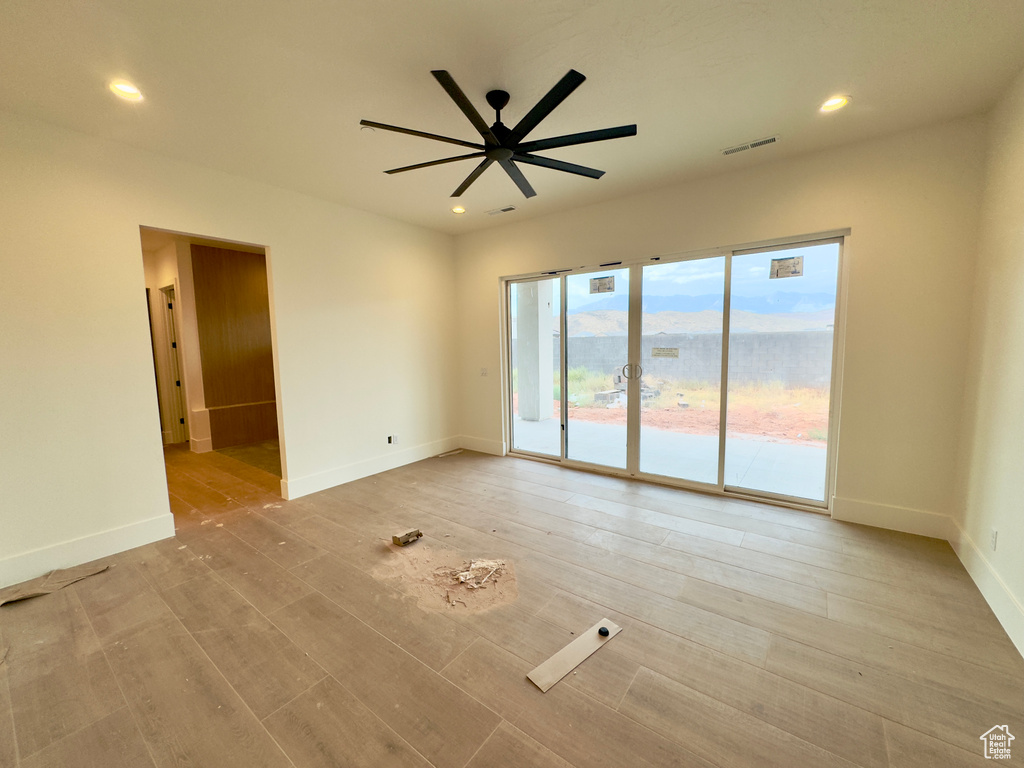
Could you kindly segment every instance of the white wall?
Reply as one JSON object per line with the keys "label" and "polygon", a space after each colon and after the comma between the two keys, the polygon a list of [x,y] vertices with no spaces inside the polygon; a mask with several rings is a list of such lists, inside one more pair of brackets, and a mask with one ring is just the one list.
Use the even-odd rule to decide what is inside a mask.
{"label": "white wall", "polygon": [[789,160],[772,162],[747,170],[463,236],[457,240],[463,444],[499,453],[502,448],[498,297],[500,276],[752,242],[850,227],[845,256],[849,259],[848,308],[838,474],[834,512],[837,517],[939,536],[948,535],[954,486],[970,300],[986,140],[984,119],[968,119]]}
{"label": "white wall", "polygon": [[[967,383],[965,392],[961,498],[956,517],[960,527],[957,551],[1020,651],[1024,654],[1024,72],[993,113],[981,227]],[[997,550],[990,550],[991,529],[998,529]]]}
{"label": "white wall", "polygon": [[[452,374],[456,357],[452,241],[450,237],[0,112],[0,369],[0,463],[3,485],[0,509],[0,586],[172,534],[146,311],[139,225],[267,246],[283,438],[288,447],[287,492],[297,496],[456,446]],[[388,432],[400,436],[396,447],[385,444]]]}

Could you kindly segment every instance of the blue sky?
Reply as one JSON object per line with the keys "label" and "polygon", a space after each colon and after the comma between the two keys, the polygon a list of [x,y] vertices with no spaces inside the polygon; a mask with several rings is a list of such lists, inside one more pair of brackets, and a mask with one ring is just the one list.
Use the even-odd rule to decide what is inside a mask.
{"label": "blue sky", "polygon": [[[835,243],[733,256],[733,297],[761,297],[781,293],[812,294],[834,294],[836,289],[839,246]],[[655,264],[645,267],[645,296],[696,296],[721,295],[723,291],[725,256],[695,260]],[[601,271],[567,276],[567,298],[569,312],[584,310],[588,304],[603,302],[612,297],[628,297],[629,270],[624,268],[611,268]],[[792,256],[804,256],[804,276],[779,279],[768,279],[771,260]],[[615,276],[615,293],[590,294],[590,278]],[[553,293],[553,310],[557,313],[557,281]]]}
{"label": "blue sky", "polygon": [[[838,244],[826,244],[761,253],[733,256],[733,296],[765,296],[782,292],[814,294],[835,293],[838,263]],[[724,285],[724,256],[705,259],[652,265],[645,268],[645,294],[652,296],[682,295],[697,296],[722,293]],[[569,276],[567,286],[569,311],[577,310],[590,303],[607,299],[611,294],[589,294],[589,278],[610,275],[615,275],[615,295],[628,295],[628,269],[611,269],[605,271]],[[771,259],[804,256],[804,276],[772,280],[768,278]]]}

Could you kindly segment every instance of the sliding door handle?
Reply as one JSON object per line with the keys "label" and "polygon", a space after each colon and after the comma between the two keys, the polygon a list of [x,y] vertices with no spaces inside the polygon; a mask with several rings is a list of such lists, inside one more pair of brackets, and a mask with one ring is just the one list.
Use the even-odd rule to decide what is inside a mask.
{"label": "sliding door handle", "polygon": [[640,378],[643,374],[643,368],[638,364],[626,364],[621,369],[623,378],[625,379]]}

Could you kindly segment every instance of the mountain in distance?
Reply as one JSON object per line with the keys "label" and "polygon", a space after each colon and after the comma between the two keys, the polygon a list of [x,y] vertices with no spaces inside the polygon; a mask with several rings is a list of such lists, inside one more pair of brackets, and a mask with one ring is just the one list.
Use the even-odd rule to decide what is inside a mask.
{"label": "mountain in distance", "polygon": [[[731,313],[730,330],[735,333],[746,332],[768,333],[827,330],[834,322],[834,308],[811,312],[792,312],[760,313],[738,310]],[[644,314],[642,321],[642,332],[645,337],[656,334],[722,333],[723,313],[719,310],[707,309],[695,312],[664,311]],[[628,328],[628,313],[624,310],[598,310],[571,314],[566,317],[569,337],[602,336],[625,336]],[[555,318],[554,331],[558,330],[558,322]]]}
{"label": "mountain in distance", "polygon": [[[778,292],[765,296],[748,297],[735,295],[731,297],[732,310],[761,314],[796,313],[812,313],[834,309],[835,297],[828,293],[801,294],[792,292]],[[723,309],[723,298],[719,293],[694,296],[677,295],[673,296],[646,296],[643,300],[643,313],[654,314],[665,312],[692,313],[713,310],[720,313]],[[628,310],[628,296],[624,294],[612,296],[569,310],[568,314],[587,313]]]}

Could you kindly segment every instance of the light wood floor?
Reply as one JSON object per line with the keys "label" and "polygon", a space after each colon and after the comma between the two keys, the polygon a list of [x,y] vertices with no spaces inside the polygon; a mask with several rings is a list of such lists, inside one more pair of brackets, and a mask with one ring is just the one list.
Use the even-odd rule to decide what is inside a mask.
{"label": "light wood floor", "polygon": [[[0,766],[199,766],[206,768],[277,766],[549,767],[738,766],[982,766],[982,733],[1004,723],[1018,738],[1014,763],[1024,762],[1024,664],[946,542],[832,522],[824,517],[472,453],[428,460],[292,502],[276,497],[277,478],[224,455],[167,453],[169,485],[179,536],[108,559],[114,567],[52,595],[0,608],[0,707]],[[431,612],[369,575],[382,556],[380,537],[418,526],[431,546],[450,546],[471,557],[511,559],[519,576],[519,600],[486,613]],[[604,616],[624,631],[545,695],[526,680],[527,672]]]}
{"label": "light wood floor", "polygon": [[253,443],[216,449],[219,453],[263,470],[279,478],[282,476],[279,442],[278,438],[275,438]]}

